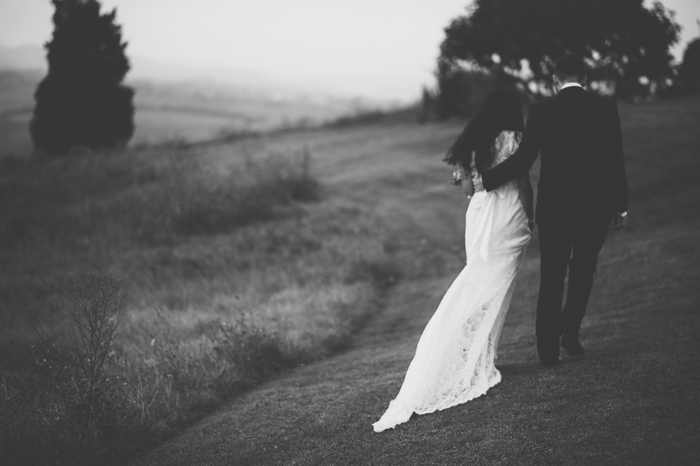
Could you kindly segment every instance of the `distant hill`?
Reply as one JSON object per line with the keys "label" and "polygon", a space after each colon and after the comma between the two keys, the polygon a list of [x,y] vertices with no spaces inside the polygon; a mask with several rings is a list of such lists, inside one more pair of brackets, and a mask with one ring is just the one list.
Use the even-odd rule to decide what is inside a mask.
{"label": "distant hill", "polygon": [[33,94],[38,84],[44,75],[45,71],[35,70],[23,70],[21,71],[11,70],[0,71],[0,115],[10,112],[16,112],[33,108]]}
{"label": "distant hill", "polygon": [[[127,83],[135,88],[136,128],[132,143],[154,143],[173,140],[200,141],[235,132],[297,126],[313,126],[364,110],[389,107],[389,103],[356,98],[340,97],[307,89],[303,85],[286,83],[281,79],[264,76],[250,71],[234,69],[208,69],[171,64],[134,55],[131,59],[131,70],[127,76]],[[41,46],[28,45],[17,47],[0,46],[0,153],[25,153],[31,148],[28,129],[34,104],[33,93],[47,70],[45,52]]]}
{"label": "distant hill", "polygon": [[0,70],[24,70],[29,69],[46,70],[45,52],[41,46],[27,45],[15,47],[7,47],[0,45]]}
{"label": "distant hill", "polygon": [[[213,82],[199,81],[183,81],[161,82],[142,79],[126,80],[136,90],[135,103],[138,111],[163,111],[209,115],[245,121],[249,129],[265,129],[282,124],[294,124],[306,119],[310,123],[319,123],[356,110],[366,105],[362,100],[287,94],[270,94],[260,91],[242,89]],[[32,110],[34,104],[33,93],[46,72],[38,69],[13,70],[0,68],[0,115]]]}
{"label": "distant hill", "polygon": [[[265,92],[229,86],[211,81],[199,80],[162,82],[134,79],[127,82],[135,88],[136,131],[131,143],[157,143],[165,141],[198,141],[211,139],[222,135],[252,130],[266,130],[278,127],[303,126],[317,125],[357,111],[368,104],[359,100]],[[34,91],[47,72],[39,68],[9,69],[0,67],[0,156],[8,153],[23,154],[31,150],[28,128],[34,105]],[[3,63],[32,63],[28,55],[22,56],[16,53],[2,53]]]}
{"label": "distant hill", "polygon": [[[227,67],[208,68],[175,64],[146,57],[129,55],[131,69],[127,76],[127,81],[134,83],[145,82],[180,86],[184,84],[184,88],[207,92],[213,88],[215,92],[258,99],[267,99],[276,101],[287,100],[311,100],[318,104],[328,104],[335,107],[340,101],[345,105],[352,101],[354,106],[373,107],[385,107],[391,103],[387,101],[335,95],[321,91],[314,84],[292,83],[281,77],[274,77],[250,70]],[[47,68],[44,48],[36,45],[26,45],[14,47],[0,46],[0,71],[18,71],[37,70],[45,72]]]}

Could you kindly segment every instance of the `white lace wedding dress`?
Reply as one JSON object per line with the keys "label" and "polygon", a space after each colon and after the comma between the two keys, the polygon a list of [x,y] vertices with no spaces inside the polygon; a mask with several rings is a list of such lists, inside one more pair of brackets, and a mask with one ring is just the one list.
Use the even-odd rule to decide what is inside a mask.
{"label": "white lace wedding dress", "polygon": [[[524,258],[530,235],[526,211],[520,200],[517,181],[513,180],[491,192],[480,191],[474,194],[466,213],[465,241],[467,254],[467,264],[449,288],[423,332],[399,392],[379,421],[373,424],[376,433],[408,421],[413,413],[424,414],[448,408],[466,402],[484,394],[502,379],[494,363],[499,338],[511,299],[516,274]],[[517,149],[520,134],[505,130],[498,136],[494,145],[494,166],[507,158]]]}

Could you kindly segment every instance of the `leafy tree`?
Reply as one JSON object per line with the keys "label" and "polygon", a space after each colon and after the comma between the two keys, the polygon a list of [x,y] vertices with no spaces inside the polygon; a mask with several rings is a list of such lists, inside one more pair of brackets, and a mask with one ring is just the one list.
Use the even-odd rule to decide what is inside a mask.
{"label": "leafy tree", "polygon": [[35,96],[36,103],[30,129],[34,145],[38,149],[57,155],[65,154],[73,146],[86,146],[92,149],[108,148],[124,144],[133,136],[134,122],[133,89],[121,84],[129,68],[129,61],[125,54],[126,43],[121,40],[121,28],[115,22],[116,10],[106,14],[100,14],[101,4],[96,0],[52,0],[56,10],[53,16],[54,30],[52,40],[45,45],[49,69],[48,73],[36,89]]}
{"label": "leafy tree", "polygon": [[441,46],[440,60],[448,65],[444,69],[451,70],[472,63],[492,72],[505,73],[528,85],[534,93],[547,93],[553,71],[553,62],[568,52],[587,58],[591,67],[590,80],[611,82],[619,96],[630,97],[645,92],[645,82],[661,82],[673,75],[672,58],[669,49],[678,39],[679,27],[673,19],[674,14],[656,1],[648,10],[640,0],[476,0],[467,15],[456,18],[446,30],[446,36]]}
{"label": "leafy tree", "polygon": [[679,75],[684,87],[690,90],[700,90],[700,38],[696,38],[688,44],[684,53],[682,63],[679,70]]}

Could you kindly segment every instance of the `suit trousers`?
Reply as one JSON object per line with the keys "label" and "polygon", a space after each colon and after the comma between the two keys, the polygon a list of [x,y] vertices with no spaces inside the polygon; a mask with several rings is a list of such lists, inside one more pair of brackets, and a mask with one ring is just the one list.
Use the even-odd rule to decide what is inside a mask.
{"label": "suit trousers", "polygon": [[[581,322],[585,314],[598,261],[598,256],[607,235],[612,216],[608,214],[585,218],[569,219],[553,219],[538,223],[538,227],[541,267],[540,286],[537,307],[536,325],[537,347],[540,359],[547,362],[559,357],[559,336],[564,333],[572,333],[578,336]],[[568,283],[566,304],[562,307],[567,270],[568,268]]]}

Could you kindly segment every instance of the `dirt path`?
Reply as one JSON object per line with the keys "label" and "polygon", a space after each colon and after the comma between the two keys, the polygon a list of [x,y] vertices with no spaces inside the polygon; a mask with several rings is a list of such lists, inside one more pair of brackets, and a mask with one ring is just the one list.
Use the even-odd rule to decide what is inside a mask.
{"label": "dirt path", "polygon": [[[700,299],[695,283],[700,276],[687,257],[700,257],[700,222],[689,214],[700,210],[700,190],[688,182],[667,195],[673,207],[650,198],[636,205],[628,232],[608,238],[584,328],[588,355],[581,363],[566,363],[552,370],[538,366],[534,348],[533,313],[538,277],[537,242],[535,237],[518,280],[499,351],[503,382],[478,400],[432,415],[418,417],[397,430],[375,435],[370,427],[397,392],[421,331],[464,261],[462,240],[465,202],[458,191],[445,183],[450,171],[439,159],[459,128],[447,127],[369,129],[317,135],[308,142],[295,135],[273,142],[283,146],[307,143],[319,162],[316,168],[339,195],[353,196],[372,206],[388,223],[395,240],[391,246],[401,263],[405,275],[388,294],[384,310],[373,318],[347,351],[330,359],[295,370],[239,398],[196,425],[136,459],[132,465],[449,464],[662,464],[693,464],[700,456],[696,442],[700,427],[700,404],[696,394],[699,376],[696,335],[700,325],[696,307]],[[645,171],[656,158],[647,140],[627,147],[638,198],[656,184],[666,185],[674,178],[660,179],[657,170]],[[656,129],[660,134],[672,127],[687,134],[699,119],[697,114],[684,128],[674,121]],[[687,156],[673,162],[700,177],[700,166]],[[697,154],[700,142],[696,136],[690,150]],[[672,218],[662,224],[648,218]]]}

